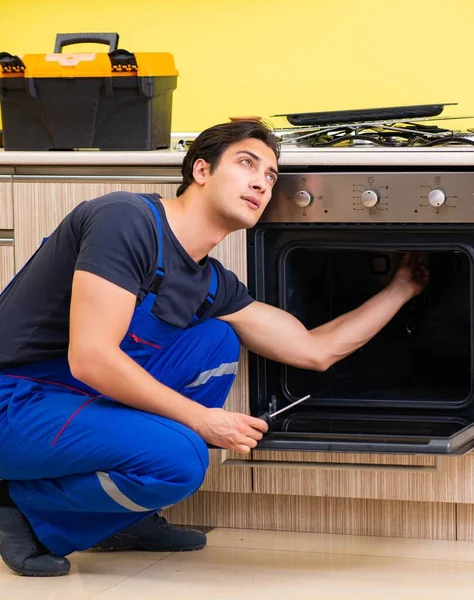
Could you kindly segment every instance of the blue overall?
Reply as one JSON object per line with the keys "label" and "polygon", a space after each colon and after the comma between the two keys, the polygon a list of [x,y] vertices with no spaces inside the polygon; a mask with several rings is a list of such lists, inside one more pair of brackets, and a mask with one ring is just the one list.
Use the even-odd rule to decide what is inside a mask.
{"label": "blue overall", "polygon": [[[10,494],[19,508],[27,517],[40,541],[55,554],[63,556],[77,550],[86,549],[112,534],[163,508],[177,503],[194,493],[202,484],[209,462],[207,445],[196,433],[178,422],[129,407],[100,394],[72,377],[66,356],[55,360],[36,363],[0,373],[0,479],[9,480]],[[143,196],[153,211],[158,227],[158,267],[152,288],[135,310],[129,329],[121,344],[122,349],[157,380],[189,398],[207,407],[222,407],[235,378],[240,348],[239,339],[228,324],[213,318],[199,319],[203,305],[187,327],[182,329],[163,322],[151,312],[164,274],[161,237],[162,227],[159,212],[151,201]],[[213,280],[205,303],[213,303],[218,283],[217,273],[212,265]]]}

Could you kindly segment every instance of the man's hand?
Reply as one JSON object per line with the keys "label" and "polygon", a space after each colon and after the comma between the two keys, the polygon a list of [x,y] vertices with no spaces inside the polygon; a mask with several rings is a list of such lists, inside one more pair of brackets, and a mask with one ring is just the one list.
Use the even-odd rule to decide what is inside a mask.
{"label": "man's hand", "polygon": [[263,420],[243,414],[232,412],[217,408],[210,408],[203,412],[203,418],[193,428],[205,441],[213,445],[243,454],[248,454],[250,450],[256,447],[258,441],[262,439],[263,435],[268,429],[268,425]]}
{"label": "man's hand", "polygon": [[410,295],[412,297],[419,295],[429,282],[429,273],[427,269],[423,264],[420,253],[413,252],[411,253],[407,252],[403,256],[401,261],[394,275],[390,285],[397,286],[402,286]]}

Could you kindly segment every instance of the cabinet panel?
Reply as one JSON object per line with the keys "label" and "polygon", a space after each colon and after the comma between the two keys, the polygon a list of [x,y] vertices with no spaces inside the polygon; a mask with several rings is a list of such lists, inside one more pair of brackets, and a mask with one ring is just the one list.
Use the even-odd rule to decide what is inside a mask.
{"label": "cabinet panel", "polygon": [[2,291],[14,276],[14,249],[13,245],[0,245],[0,292]]}
{"label": "cabinet panel", "polygon": [[327,498],[248,494],[207,493],[199,491],[189,498],[165,511],[165,516],[173,523],[187,525],[250,529],[351,535],[380,536],[423,539],[456,540],[456,505],[430,502],[415,502],[381,501],[361,499]]}
{"label": "cabinet panel", "polygon": [[12,177],[7,175],[0,175],[0,229],[13,229],[13,208]]}
{"label": "cabinet panel", "polygon": [[41,181],[14,181],[13,188],[14,203],[15,253],[15,266],[18,271],[38,247],[44,237],[50,234],[64,217],[76,206],[81,202],[115,191],[131,191],[141,193],[146,193],[147,184],[143,183],[116,181],[105,182],[95,181],[56,181],[52,180]]}
{"label": "cabinet panel", "polygon": [[[346,463],[339,457],[325,456],[323,464],[305,462],[300,469],[297,463],[285,468],[256,463],[254,467],[254,489],[256,493],[301,495],[306,496],[325,496],[351,498],[365,498],[385,500],[403,500],[460,503],[474,503],[474,457],[470,455],[462,457],[391,457],[387,458],[368,455],[357,455],[356,459],[360,462],[355,464],[353,455],[346,458]],[[254,452],[258,459],[266,452]]]}
{"label": "cabinet panel", "polygon": [[366,454],[332,453],[295,452],[257,450],[253,452],[253,460],[258,461],[301,463],[309,463],[317,465],[325,463],[334,464],[334,467],[341,465],[375,466],[380,465],[380,466],[425,467],[436,467],[437,461],[436,456],[420,455],[396,455]]}
{"label": "cabinet panel", "polygon": [[474,542],[474,505],[470,504],[459,504],[456,506],[457,512],[456,524],[457,526],[457,533],[456,537],[457,541]]}

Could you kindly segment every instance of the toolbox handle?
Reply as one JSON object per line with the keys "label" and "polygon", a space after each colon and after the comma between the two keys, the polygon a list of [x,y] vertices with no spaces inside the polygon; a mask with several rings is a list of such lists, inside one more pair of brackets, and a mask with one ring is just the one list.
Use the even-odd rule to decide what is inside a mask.
{"label": "toolbox handle", "polygon": [[119,33],[62,33],[57,35],[54,49],[54,53],[61,53],[63,47],[66,46],[81,43],[93,43],[108,44],[110,48],[109,51],[111,52],[117,49],[119,38]]}

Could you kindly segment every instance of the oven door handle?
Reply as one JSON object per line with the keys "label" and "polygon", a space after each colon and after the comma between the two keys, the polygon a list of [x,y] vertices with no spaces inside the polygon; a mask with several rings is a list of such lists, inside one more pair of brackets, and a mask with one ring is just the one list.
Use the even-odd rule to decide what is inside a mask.
{"label": "oven door handle", "polygon": [[377,434],[343,434],[313,433],[309,434],[293,433],[268,433],[258,445],[257,450],[316,452],[338,452],[364,454],[394,454],[417,455],[446,456],[463,455],[474,449],[474,424],[468,424],[453,435],[444,437],[407,435],[392,436]]}

